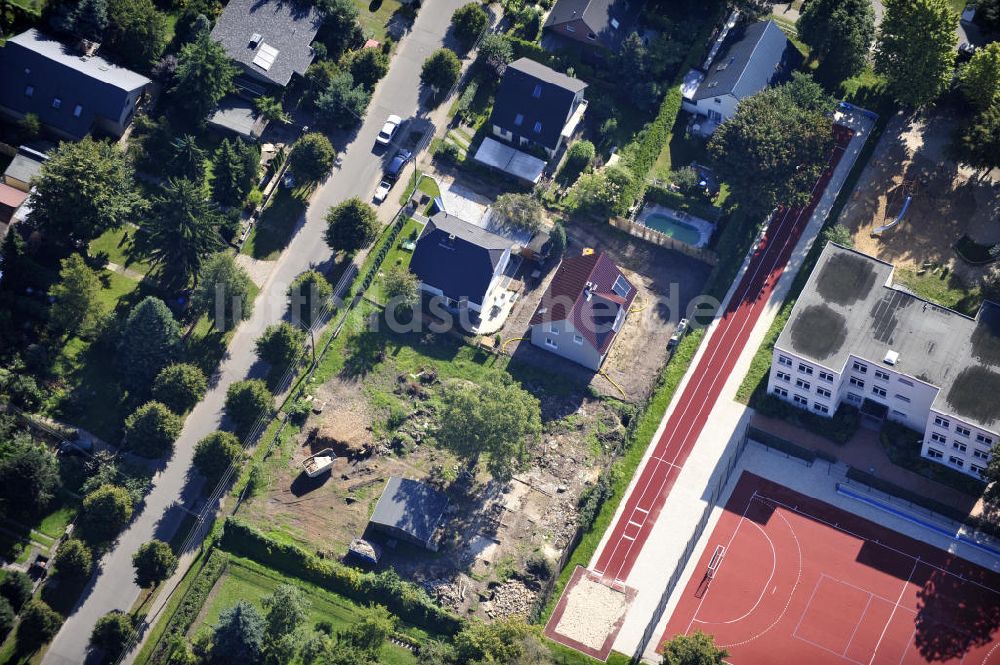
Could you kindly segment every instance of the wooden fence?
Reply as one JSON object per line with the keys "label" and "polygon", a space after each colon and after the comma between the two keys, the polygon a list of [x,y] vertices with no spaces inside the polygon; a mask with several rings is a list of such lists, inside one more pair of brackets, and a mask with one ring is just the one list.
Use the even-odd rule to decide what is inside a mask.
{"label": "wooden fence", "polygon": [[631,235],[662,247],[680,252],[714,266],[718,263],[718,255],[713,251],[693,246],[678,240],[644,225],[622,217],[612,217],[609,221],[610,225]]}

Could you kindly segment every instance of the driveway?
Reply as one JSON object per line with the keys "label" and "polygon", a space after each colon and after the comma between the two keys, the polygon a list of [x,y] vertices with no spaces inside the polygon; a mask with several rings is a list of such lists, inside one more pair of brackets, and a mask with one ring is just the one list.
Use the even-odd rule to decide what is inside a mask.
{"label": "driveway", "polygon": [[226,387],[248,376],[256,360],[252,344],[266,326],[280,321],[285,313],[286,288],[300,272],[330,260],[331,252],[323,240],[324,214],[330,206],[355,195],[368,199],[382,170],[383,155],[373,155],[374,140],[387,114],[394,113],[418,123],[426,121],[426,111],[419,111],[419,75],[424,58],[442,45],[451,14],[468,0],[425,0],[411,32],[401,41],[390,70],[375,92],[366,120],[342,154],[342,167],[316,192],[307,211],[305,222],[274,266],[256,302],[253,317],[240,326],[208,394],[187,417],[173,457],[155,478],[141,513],[119,539],[116,547],[100,561],[100,570],[47,651],[43,662],[49,665],[79,664],[85,661],[89,637],[97,618],[114,609],[129,610],[141,591],[132,581],[132,556],[141,544],[155,538],[170,540],[185,515],[181,506],[192,506],[200,495],[200,482],[188,482],[195,442],[220,427]]}

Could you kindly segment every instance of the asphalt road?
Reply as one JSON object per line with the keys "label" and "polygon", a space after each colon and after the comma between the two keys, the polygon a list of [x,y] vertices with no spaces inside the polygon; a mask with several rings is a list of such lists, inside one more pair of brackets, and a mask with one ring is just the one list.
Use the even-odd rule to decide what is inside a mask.
{"label": "asphalt road", "polygon": [[[155,538],[170,540],[185,516],[180,505],[194,505],[199,490],[198,483],[188,483],[195,442],[220,427],[226,388],[233,382],[248,377],[256,360],[252,343],[268,325],[280,321],[286,310],[285,294],[289,284],[302,271],[330,260],[331,252],[323,240],[323,218],[328,207],[354,195],[370,200],[387,155],[373,150],[374,140],[388,113],[401,115],[408,127],[428,126],[430,121],[424,109],[418,117],[420,94],[419,74],[424,59],[443,44],[451,14],[468,0],[425,0],[411,31],[401,40],[390,70],[377,89],[362,127],[343,152],[341,165],[314,195],[301,228],[276,263],[255,304],[254,315],[237,329],[211,390],[187,418],[173,457],[156,476],[141,513],[120,537],[115,548],[100,561],[100,571],[52,643],[43,661],[47,665],[79,664],[85,662],[90,634],[97,618],[114,609],[129,610],[141,592],[133,582],[132,556],[141,544]],[[395,208],[403,183],[394,188],[384,206]]]}

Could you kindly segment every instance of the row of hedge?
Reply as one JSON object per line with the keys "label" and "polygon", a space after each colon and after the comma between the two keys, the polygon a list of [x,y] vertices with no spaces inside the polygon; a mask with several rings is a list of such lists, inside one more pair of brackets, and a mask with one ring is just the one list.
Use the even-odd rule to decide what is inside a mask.
{"label": "row of hedge", "polygon": [[755,410],[765,416],[783,420],[839,444],[844,444],[854,436],[860,424],[860,415],[858,409],[845,403],[841,404],[831,418],[812,413],[767,394],[763,394],[754,399],[751,405]]}
{"label": "row of hedge", "polygon": [[174,612],[170,617],[148,662],[155,664],[166,663],[170,655],[168,649],[174,637],[184,637],[201,611],[212,589],[226,568],[229,556],[215,548],[199,570],[192,569],[187,574],[196,576]]}
{"label": "row of hedge", "polygon": [[261,563],[281,572],[316,584],[361,603],[380,603],[403,620],[437,634],[455,634],[463,627],[461,619],[441,608],[419,587],[403,580],[392,570],[376,573],[363,572],[332,560],[323,559],[295,545],[278,542],[238,518],[231,517],[226,520],[219,544],[225,550]]}
{"label": "row of hedge", "polygon": [[680,88],[673,85],[665,95],[655,119],[644,127],[629,144],[622,149],[622,158],[624,163],[635,175],[630,191],[626,193],[626,200],[635,201],[639,200],[645,192],[647,184],[646,176],[653,168],[661,152],[670,142],[672,128],[681,109],[682,99]]}

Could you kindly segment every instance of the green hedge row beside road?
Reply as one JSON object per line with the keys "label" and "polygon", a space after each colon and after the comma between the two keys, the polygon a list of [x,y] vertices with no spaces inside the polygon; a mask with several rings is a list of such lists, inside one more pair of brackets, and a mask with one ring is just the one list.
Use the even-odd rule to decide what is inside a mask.
{"label": "green hedge row beside road", "polygon": [[276,541],[238,518],[229,517],[226,521],[219,544],[225,550],[251,559],[288,575],[311,582],[361,603],[377,603],[385,606],[402,620],[422,628],[432,633],[452,635],[461,630],[463,623],[458,617],[437,606],[425,592],[414,584],[403,581],[393,570],[376,573],[363,572],[337,562],[320,558],[297,546]]}

